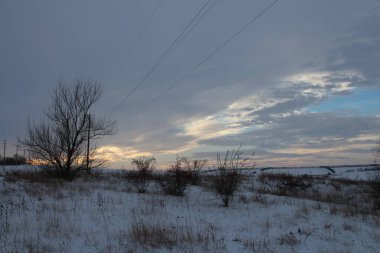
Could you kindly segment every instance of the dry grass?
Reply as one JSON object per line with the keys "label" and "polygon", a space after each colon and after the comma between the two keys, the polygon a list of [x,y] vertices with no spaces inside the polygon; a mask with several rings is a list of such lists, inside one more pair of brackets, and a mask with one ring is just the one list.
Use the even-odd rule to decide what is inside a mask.
{"label": "dry grass", "polygon": [[[328,245],[339,243],[341,247],[345,241],[339,236],[366,233],[366,228],[380,225],[380,217],[372,216],[373,210],[363,211],[364,207],[370,207],[371,203],[365,203],[372,197],[370,185],[348,180],[334,180],[310,177],[268,176],[245,178],[236,199],[238,203],[229,209],[221,208],[212,194],[199,187],[190,187],[186,197],[180,198],[158,194],[148,190],[148,194],[125,193],[124,189],[132,185],[117,174],[98,174],[77,178],[72,182],[51,180],[38,182],[29,173],[12,175],[17,180],[4,182],[4,187],[0,192],[2,200],[0,204],[0,235],[7,235],[4,240],[0,240],[1,245],[10,245],[2,252],[18,252],[10,249],[20,248],[20,252],[70,252],[72,243],[78,238],[89,237],[82,241],[84,249],[96,252],[223,252],[231,250],[231,243],[240,252],[279,252],[279,248],[286,252],[296,252],[312,241],[318,240],[325,241]],[[379,233],[372,233],[366,237],[376,238],[370,240],[375,241],[380,237]],[[15,231],[27,231],[28,236],[15,235]],[[241,223],[240,215],[244,216],[247,222]],[[312,218],[316,215],[327,219]],[[205,175],[201,182],[207,182]],[[88,222],[93,224],[87,227]]]}
{"label": "dry grass", "polygon": [[177,235],[175,227],[164,226],[160,225],[148,225],[142,222],[139,223],[136,223],[131,226],[129,235],[130,235],[132,239],[140,245],[147,247],[156,248],[167,248],[171,249],[174,246],[178,244],[178,239],[183,240],[189,240],[188,235],[184,234]]}
{"label": "dry grass", "polygon": [[251,197],[252,202],[260,203],[262,205],[267,205],[271,204],[271,200],[270,202],[267,197],[262,194],[256,193]]}
{"label": "dry grass", "polygon": [[281,174],[263,173],[257,177],[261,185],[256,188],[252,187],[249,191],[265,194],[269,194],[311,200],[318,202],[330,204],[330,214],[334,215],[340,213],[349,217],[363,215],[380,215],[376,203],[380,203],[380,196],[377,192],[376,183],[366,181],[343,179],[330,179],[326,177],[300,176],[294,176],[287,174]]}
{"label": "dry grass", "polygon": [[277,240],[278,244],[281,245],[287,245],[291,247],[293,247],[301,243],[302,242],[298,239],[296,237],[293,233],[288,233],[281,235]]}
{"label": "dry grass", "polygon": [[193,252],[215,250],[222,253],[225,249],[224,240],[217,240],[215,226],[211,225],[210,224],[199,231],[194,231],[191,226],[187,226],[175,224],[166,224],[154,223],[154,221],[147,221],[141,220],[132,224],[129,230],[128,236],[135,242],[136,242],[138,247],[142,247],[144,251],[148,252],[152,249],[166,249],[171,250],[174,248],[179,248],[183,252]]}
{"label": "dry grass", "polygon": [[270,242],[265,238],[261,238],[263,239],[247,239],[242,241],[243,244],[245,248],[250,250],[252,252],[257,252],[262,253],[273,252],[272,248],[271,250],[270,247]]}
{"label": "dry grass", "polygon": [[42,170],[28,170],[24,171],[20,171],[6,172],[5,174],[4,181],[8,182],[13,183],[20,181],[26,181],[34,183],[61,183],[62,179],[52,177],[49,173],[49,172]]}

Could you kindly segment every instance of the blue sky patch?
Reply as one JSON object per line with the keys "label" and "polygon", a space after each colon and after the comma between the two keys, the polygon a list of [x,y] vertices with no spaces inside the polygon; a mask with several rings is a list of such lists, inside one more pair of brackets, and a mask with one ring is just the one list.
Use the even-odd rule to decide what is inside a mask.
{"label": "blue sky patch", "polygon": [[350,111],[364,115],[375,115],[380,114],[380,91],[376,89],[371,90],[358,90],[347,96],[342,96],[334,97],[323,102],[318,105],[316,105],[309,107],[309,111],[314,112],[324,112],[339,111],[343,110],[346,111]]}

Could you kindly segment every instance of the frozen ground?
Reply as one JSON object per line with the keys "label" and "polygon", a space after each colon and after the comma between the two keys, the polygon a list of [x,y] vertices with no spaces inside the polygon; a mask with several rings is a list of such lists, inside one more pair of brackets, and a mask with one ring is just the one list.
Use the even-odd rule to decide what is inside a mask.
{"label": "frozen ground", "polygon": [[[328,175],[329,171],[323,168],[283,169],[258,171],[245,179],[229,208],[222,207],[221,202],[207,187],[197,186],[188,186],[185,197],[176,197],[163,195],[155,183],[151,182],[147,194],[137,194],[132,185],[118,174],[108,173],[94,176],[88,179],[80,178],[71,182],[31,182],[27,180],[17,180],[1,177],[0,182],[0,252],[253,252],[380,252],[380,219],[378,210],[372,210],[366,182],[345,180],[334,178],[369,179],[375,173],[359,167],[351,168],[332,168],[336,171],[327,177],[305,178],[296,178],[298,183],[289,189],[290,178],[275,175],[279,172],[301,175]],[[14,171],[15,167],[8,167],[7,171]]]}

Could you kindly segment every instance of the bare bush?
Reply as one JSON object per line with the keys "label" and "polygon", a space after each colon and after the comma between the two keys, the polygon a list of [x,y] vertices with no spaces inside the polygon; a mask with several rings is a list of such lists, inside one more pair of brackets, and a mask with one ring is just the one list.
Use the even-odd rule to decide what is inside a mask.
{"label": "bare bush", "polygon": [[29,122],[25,137],[19,141],[29,149],[33,160],[43,165],[57,176],[71,179],[78,170],[89,170],[97,165],[101,165],[103,161],[96,159],[96,145],[93,144],[91,148],[87,149],[89,141],[113,134],[115,122],[108,120],[104,117],[95,116],[92,112],[93,105],[100,99],[102,91],[100,83],[90,80],[82,80],[78,79],[70,85],[62,81],[59,82],[58,86],[54,91],[52,95],[52,104],[46,112],[47,120],[37,125]]}
{"label": "bare bush", "polygon": [[232,152],[227,151],[223,161],[218,154],[217,159],[217,170],[216,174],[212,179],[211,186],[214,191],[221,199],[224,207],[228,207],[230,202],[241,183],[243,178],[242,171],[248,169],[253,169],[255,165],[253,158],[254,153],[248,157],[242,157],[243,152],[240,149],[236,150],[232,150]]}
{"label": "bare bush", "polygon": [[200,172],[203,168],[207,162],[207,160],[198,160],[196,159],[192,160],[185,157],[183,157],[181,158],[184,166],[185,167],[188,179],[188,182],[193,185],[198,185],[200,182]]}
{"label": "bare bush", "polygon": [[153,157],[141,157],[132,160],[132,164],[135,168],[134,170],[129,172],[127,175],[128,179],[130,179],[132,183],[139,193],[145,193],[146,191],[147,185],[149,181],[153,178],[153,173],[155,172],[156,168],[156,159]]}
{"label": "bare bush", "polygon": [[171,165],[170,169],[166,171],[161,175],[157,175],[156,178],[157,181],[164,192],[166,194],[178,196],[183,196],[185,191],[188,180],[186,171],[183,167],[183,163],[182,159],[178,158],[177,158],[174,165]]}

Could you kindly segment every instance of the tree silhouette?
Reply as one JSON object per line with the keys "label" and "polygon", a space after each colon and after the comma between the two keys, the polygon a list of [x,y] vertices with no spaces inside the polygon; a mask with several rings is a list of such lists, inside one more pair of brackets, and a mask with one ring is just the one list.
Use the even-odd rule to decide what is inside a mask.
{"label": "tree silhouette", "polygon": [[38,162],[58,176],[67,178],[74,176],[75,173],[83,169],[89,169],[102,163],[102,160],[95,159],[96,149],[95,144],[87,151],[87,145],[90,140],[97,139],[107,135],[112,135],[115,131],[115,122],[104,117],[94,115],[92,111],[93,105],[100,99],[102,91],[101,83],[88,79],[84,80],[78,79],[69,84],[61,80],[52,94],[52,103],[46,112],[47,120],[43,121],[38,124],[29,122],[25,137],[19,141],[29,149],[33,160]]}

